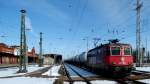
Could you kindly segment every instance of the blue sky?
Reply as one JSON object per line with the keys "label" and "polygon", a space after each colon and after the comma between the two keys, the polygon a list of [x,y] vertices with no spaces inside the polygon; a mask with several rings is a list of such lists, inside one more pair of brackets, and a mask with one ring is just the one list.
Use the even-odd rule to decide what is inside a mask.
{"label": "blue sky", "polygon": [[[136,13],[135,9],[136,5],[136,0],[0,0],[0,11],[1,9],[0,18],[0,30],[1,28],[0,35],[5,37],[0,37],[0,42],[4,42],[9,45],[19,45],[20,39],[20,10],[24,8],[27,12],[26,23],[26,27],[32,29],[29,31],[27,31],[27,37],[28,41],[27,42],[30,50],[34,46],[39,53],[39,32],[43,32],[43,53],[58,53],[63,54],[65,58],[69,57],[84,51],[87,49],[86,45],[87,41],[82,39],[87,39],[88,36],[89,49],[93,48],[93,38],[100,38],[99,44],[102,43],[106,43],[108,39],[117,38],[121,39],[121,42],[130,43],[135,49],[135,33]],[[145,41],[146,37],[150,42],[149,32],[150,33],[149,29],[150,17],[149,18],[150,12],[149,8],[150,6],[150,0],[141,0],[143,4],[141,16],[141,22],[142,20],[141,27],[142,45],[145,46]]]}

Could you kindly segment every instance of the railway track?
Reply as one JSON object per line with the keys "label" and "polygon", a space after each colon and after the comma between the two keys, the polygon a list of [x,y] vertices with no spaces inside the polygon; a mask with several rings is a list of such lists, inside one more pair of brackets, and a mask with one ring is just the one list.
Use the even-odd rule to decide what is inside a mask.
{"label": "railway track", "polygon": [[[120,84],[147,84],[139,81],[137,80],[148,79],[150,78],[150,72],[145,71],[141,71],[137,70],[135,71],[133,71],[130,76],[123,78],[119,78],[115,79],[117,78],[101,77],[102,76],[96,77],[96,81],[97,80],[108,80],[115,81]],[[83,81],[87,83],[87,84],[91,84],[90,81],[95,80],[94,78],[93,80],[91,76],[91,78],[87,77],[85,77],[79,73],[77,73],[79,72],[70,66],[71,65],[65,64],[66,65],[65,70],[66,74],[68,78],[68,82],[69,80],[70,84],[73,84],[74,81],[80,81],[75,79],[76,78],[72,78],[66,68],[67,67],[77,74],[77,75],[83,79]]]}
{"label": "railway track", "polygon": [[[82,80],[88,84],[92,84],[89,82],[91,81],[87,79],[87,78],[83,76],[78,72],[69,65],[67,63],[66,66],[72,70],[74,72],[81,78],[84,79]],[[65,68],[64,68],[67,76],[69,80],[70,84],[74,84],[72,83],[76,80],[74,80],[66,69],[66,67],[64,65]]]}
{"label": "railway track", "polygon": [[126,84],[147,84],[145,83],[144,83],[137,80],[145,79],[149,79],[150,77],[150,72],[137,70],[134,70],[131,75],[125,78],[119,79],[115,79],[115,81],[119,82],[117,83]]}
{"label": "railway track", "polygon": [[150,74],[150,72],[147,71],[135,70],[131,73],[136,74],[140,74],[138,75],[143,74]]}
{"label": "railway track", "polygon": [[63,67],[67,77],[69,80],[70,84],[73,84],[73,79],[71,77],[64,64],[63,63]]}
{"label": "railway track", "polygon": [[136,80],[134,80],[127,78],[124,78],[120,79],[115,79],[115,81],[121,84],[147,84]]}
{"label": "railway track", "polygon": [[145,79],[149,79],[150,77],[150,72],[144,71],[136,70],[132,72],[132,77],[129,78],[135,80]]}

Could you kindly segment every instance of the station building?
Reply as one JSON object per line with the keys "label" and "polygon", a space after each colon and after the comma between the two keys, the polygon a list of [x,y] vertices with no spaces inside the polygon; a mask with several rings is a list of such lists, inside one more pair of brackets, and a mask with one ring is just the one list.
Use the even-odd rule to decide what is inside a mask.
{"label": "station building", "polygon": [[38,63],[38,56],[35,51],[35,50],[34,46],[30,52],[29,50],[27,54],[28,58],[28,63]]}
{"label": "station building", "polygon": [[[15,45],[13,46],[9,46],[3,43],[0,43],[0,64],[19,64],[19,63],[20,58],[19,60],[20,53],[20,47]],[[38,61],[38,56],[35,51],[35,49],[33,46],[32,50],[27,52],[28,62],[29,63],[37,63]]]}
{"label": "station building", "polygon": [[14,48],[12,48],[3,43],[0,43],[0,64],[17,64],[18,62],[18,57],[14,55]]}

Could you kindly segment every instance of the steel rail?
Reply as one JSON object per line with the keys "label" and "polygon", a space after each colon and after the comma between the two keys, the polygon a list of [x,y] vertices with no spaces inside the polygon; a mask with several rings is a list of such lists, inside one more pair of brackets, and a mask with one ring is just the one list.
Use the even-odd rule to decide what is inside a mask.
{"label": "steel rail", "polygon": [[90,81],[85,78],[85,77],[78,73],[78,72],[68,65],[67,66],[79,76],[83,79],[84,79],[84,81],[88,84],[92,84],[89,82]]}
{"label": "steel rail", "polygon": [[73,84],[73,81],[71,77],[64,64],[63,63],[63,67],[67,77],[68,77],[70,84]]}

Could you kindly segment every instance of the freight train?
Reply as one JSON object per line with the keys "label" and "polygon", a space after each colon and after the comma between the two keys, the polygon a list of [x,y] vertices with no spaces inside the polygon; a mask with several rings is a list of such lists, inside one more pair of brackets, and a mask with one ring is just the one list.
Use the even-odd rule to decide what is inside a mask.
{"label": "freight train", "polygon": [[119,76],[126,76],[130,74],[133,68],[133,63],[132,48],[130,44],[119,43],[117,39],[115,40],[110,40],[110,42],[105,44],[101,44],[101,45],[88,51],[89,52],[84,52],[79,55],[75,55],[77,56],[71,58],[65,61],[69,63],[70,63],[83,67],[83,66],[90,70],[94,71],[94,72],[102,74],[103,72],[105,75],[109,75],[110,74],[114,76],[119,74]]}

